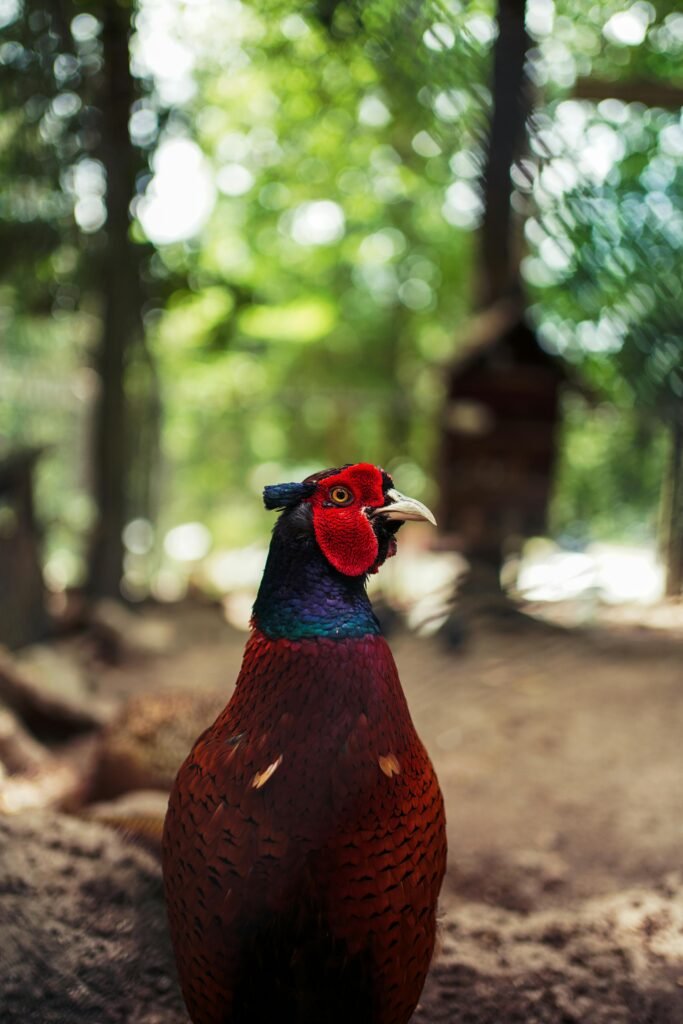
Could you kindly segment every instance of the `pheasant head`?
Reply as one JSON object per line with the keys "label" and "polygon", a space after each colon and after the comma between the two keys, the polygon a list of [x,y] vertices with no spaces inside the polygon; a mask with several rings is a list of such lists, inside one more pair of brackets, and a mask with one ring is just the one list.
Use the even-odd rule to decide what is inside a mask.
{"label": "pheasant head", "polygon": [[264,489],[264,502],[267,508],[282,510],[275,528],[263,580],[254,609],[254,624],[271,636],[356,636],[379,631],[364,590],[366,578],[396,552],[396,533],[405,520],[425,520],[435,525],[434,516],[424,504],[399,493],[389,473],[365,462],[315,473],[301,482],[272,485]]}

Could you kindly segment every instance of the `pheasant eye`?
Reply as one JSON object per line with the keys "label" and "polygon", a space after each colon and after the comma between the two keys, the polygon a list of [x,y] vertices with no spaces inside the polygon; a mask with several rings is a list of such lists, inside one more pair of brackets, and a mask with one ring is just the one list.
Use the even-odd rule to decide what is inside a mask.
{"label": "pheasant eye", "polygon": [[345,506],[350,504],[353,500],[353,495],[346,487],[340,486],[336,486],[330,489],[329,496],[331,501],[338,506]]}

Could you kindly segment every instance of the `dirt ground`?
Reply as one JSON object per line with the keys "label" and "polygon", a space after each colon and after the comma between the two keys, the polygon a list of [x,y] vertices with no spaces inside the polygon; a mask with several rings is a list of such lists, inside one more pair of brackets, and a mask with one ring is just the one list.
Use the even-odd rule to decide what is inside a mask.
{"label": "dirt ground", "polygon": [[[569,1024],[683,1024],[683,642],[674,636],[633,629],[617,632],[479,632],[460,653],[447,652],[436,642],[401,633],[390,640],[416,726],[432,756],[445,797],[448,818],[449,866],[441,903],[441,944],[414,1024],[442,1021],[476,1024]],[[184,754],[189,735],[202,729],[212,703],[228,700],[239,665],[245,636],[225,626],[215,610],[193,608],[166,618],[168,653],[106,670],[98,683],[103,692],[120,697],[160,693],[171,717],[175,700],[189,700],[198,708],[196,720],[185,713],[169,739],[168,721],[144,736],[145,755],[153,756],[156,742],[170,762]],[[163,1019],[170,1024],[184,1019],[168,1010]]]}

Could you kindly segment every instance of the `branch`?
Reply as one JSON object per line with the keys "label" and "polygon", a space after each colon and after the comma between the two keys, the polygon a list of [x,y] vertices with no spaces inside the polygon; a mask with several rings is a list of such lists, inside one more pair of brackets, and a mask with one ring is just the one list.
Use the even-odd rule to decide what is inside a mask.
{"label": "branch", "polygon": [[610,98],[618,99],[626,103],[638,102],[650,107],[659,107],[667,109],[679,109],[683,104],[683,88],[645,79],[638,79],[627,81],[614,81],[583,77],[576,81],[574,89],[575,98],[599,101]]}

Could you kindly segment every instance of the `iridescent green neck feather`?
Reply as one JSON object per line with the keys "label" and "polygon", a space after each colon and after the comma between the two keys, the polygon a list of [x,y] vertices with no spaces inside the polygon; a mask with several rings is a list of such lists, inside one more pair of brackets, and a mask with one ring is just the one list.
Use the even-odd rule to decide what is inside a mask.
{"label": "iridescent green neck feather", "polygon": [[263,633],[272,638],[298,639],[311,637],[348,638],[381,633],[366,592],[365,576],[351,577],[338,572],[326,559],[316,544],[313,534],[309,507],[304,505],[283,513],[275,527],[262,581],[254,607],[254,622]]}

